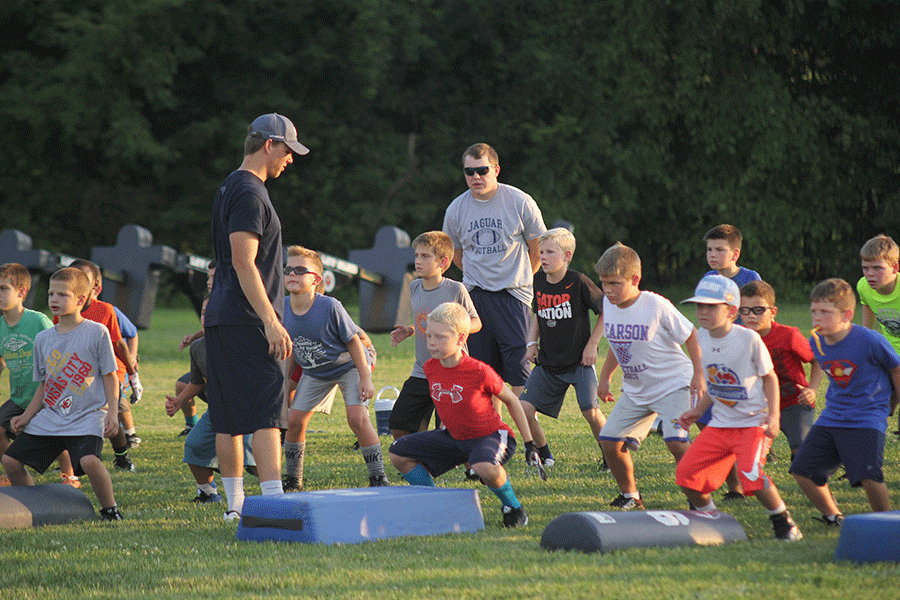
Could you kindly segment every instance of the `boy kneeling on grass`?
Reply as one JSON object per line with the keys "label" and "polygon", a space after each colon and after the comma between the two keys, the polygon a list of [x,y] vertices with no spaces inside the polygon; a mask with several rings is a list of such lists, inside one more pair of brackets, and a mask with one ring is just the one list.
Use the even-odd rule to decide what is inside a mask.
{"label": "boy kneeling on grass", "polygon": [[105,326],[85,319],[80,312],[90,294],[90,282],[83,272],[75,268],[64,268],[54,273],[49,281],[48,301],[51,312],[59,319],[56,325],[39,333],[35,339],[33,354],[35,379],[42,382],[25,412],[10,421],[14,433],[24,432],[15,439],[2,458],[3,465],[13,485],[34,485],[33,480],[25,465],[43,473],[63,450],[68,450],[76,476],[87,473],[94,492],[101,504],[100,517],[104,520],[121,520],[122,516],[116,505],[110,476],[101,459],[103,437],[109,437],[118,431],[118,404],[119,392],[117,368],[109,333]]}
{"label": "boy kneeling on grass", "polygon": [[423,365],[437,413],[446,429],[426,431],[405,436],[393,442],[390,448],[390,461],[411,485],[434,486],[434,477],[467,462],[485,485],[501,500],[504,527],[526,526],[528,518],[521,503],[516,497],[504,466],[515,453],[517,443],[511,428],[502,421],[492,402],[495,395],[505,404],[524,440],[526,457],[539,464],[526,417],[519,400],[490,366],[463,353],[470,326],[470,318],[465,308],[455,302],[440,303],[427,317],[426,339],[431,358]]}

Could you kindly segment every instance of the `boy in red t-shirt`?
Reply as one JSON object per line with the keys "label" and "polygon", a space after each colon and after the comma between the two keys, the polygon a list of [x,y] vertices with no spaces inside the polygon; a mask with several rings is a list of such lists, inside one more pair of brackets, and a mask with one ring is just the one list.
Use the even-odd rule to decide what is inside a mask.
{"label": "boy in red t-shirt", "polygon": [[463,353],[470,326],[470,318],[465,308],[456,303],[447,302],[440,305],[428,315],[426,333],[427,346],[432,358],[423,365],[436,410],[445,429],[414,433],[394,441],[390,448],[390,461],[411,485],[434,486],[433,476],[438,476],[463,463],[468,463],[485,485],[501,500],[504,527],[525,526],[529,520],[514,492],[503,465],[515,454],[516,440],[511,428],[503,423],[491,400],[496,396],[505,404],[524,440],[526,457],[533,462],[538,460],[525,414],[517,397],[506,387],[498,374],[488,365]]}
{"label": "boy in red t-shirt", "polygon": [[813,362],[813,353],[808,341],[796,327],[779,324],[774,320],[777,314],[774,289],[765,281],[753,281],[740,288],[741,301],[739,310],[744,326],[757,332],[769,351],[780,386],[780,428],[787,438],[792,458],[815,422],[815,405],[816,391],[809,386],[803,364]]}

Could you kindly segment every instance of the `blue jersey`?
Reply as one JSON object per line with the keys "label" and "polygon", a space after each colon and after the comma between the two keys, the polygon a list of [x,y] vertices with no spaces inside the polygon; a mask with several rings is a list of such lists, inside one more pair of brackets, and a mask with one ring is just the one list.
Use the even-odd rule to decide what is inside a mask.
{"label": "blue jersey", "polygon": [[347,343],[357,334],[359,330],[341,303],[332,297],[316,294],[314,302],[308,311],[302,315],[295,314],[290,305],[290,297],[284,298],[284,315],[283,324],[293,341],[293,356],[297,364],[303,368],[303,375],[326,380],[337,379],[355,366],[348,352]]}
{"label": "blue jersey", "polygon": [[816,422],[817,425],[842,428],[867,428],[886,432],[886,420],[889,414],[892,386],[889,371],[900,365],[900,357],[886,339],[878,333],[857,325],[852,325],[849,333],[844,339],[834,344],[828,344],[821,336],[819,345],[814,338],[810,338],[810,344],[817,361],[830,380],[826,395],[826,406]]}

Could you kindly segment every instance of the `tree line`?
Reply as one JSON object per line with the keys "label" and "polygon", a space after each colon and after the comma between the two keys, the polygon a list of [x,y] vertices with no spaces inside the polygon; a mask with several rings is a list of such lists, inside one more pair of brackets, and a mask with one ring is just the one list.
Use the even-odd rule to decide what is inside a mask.
{"label": "tree line", "polygon": [[465,188],[460,168],[462,151],[472,142],[487,141],[501,154],[501,179],[534,195],[549,225],[559,218],[573,222],[578,243],[574,267],[587,272],[603,250],[617,240],[635,247],[643,258],[645,282],[652,285],[693,284],[706,269],[702,234],[717,223],[733,223],[745,234],[742,264],[759,271],[782,292],[803,295],[811,283],[828,276],[859,277],[858,247],[879,231],[900,237],[900,69],[900,4],[889,0],[685,0],[545,0],[329,0],[75,0],[5,0],[0,6],[0,24],[8,33],[0,42],[0,132],[7,155],[0,170],[0,228],[18,228],[33,236],[36,246],[76,254],[114,243],[117,230],[128,222],[149,227],[158,242],[189,252],[210,254],[209,207],[220,181],[239,164],[246,126],[258,114],[275,111],[291,117],[310,152],[268,185],[288,241],[339,255],[371,245],[378,227],[395,224],[412,234],[441,227],[445,206]]}

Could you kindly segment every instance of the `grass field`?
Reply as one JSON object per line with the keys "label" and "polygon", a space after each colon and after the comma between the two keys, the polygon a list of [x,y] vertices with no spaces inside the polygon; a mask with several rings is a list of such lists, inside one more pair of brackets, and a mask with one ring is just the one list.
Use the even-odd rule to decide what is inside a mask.
{"label": "grass field", "polygon": [[[816,514],[787,473],[788,448],[782,435],[773,446],[779,462],[767,467],[806,537],[793,545],[775,542],[764,511],[755,500],[719,506],[734,515],[746,530],[750,541],[726,546],[639,549],[603,555],[544,551],[538,546],[542,531],[553,518],[567,511],[604,510],[617,491],[611,475],[597,473],[598,450],[572,398],[558,421],[542,420],[558,461],[546,483],[526,472],[520,453],[509,466],[515,489],[531,518],[527,528],[508,531],[501,526],[499,503],[490,492],[480,489],[487,530],[474,534],[399,539],[344,546],[236,542],[236,524],[222,522],[223,505],[196,506],[189,502],[196,490],[181,458],[183,438],[175,437],[184,425],[180,417],[166,418],[162,405],[176,378],[188,369],[188,355],[175,349],[182,336],[196,329],[198,320],[188,310],[156,309],[150,330],[141,332],[141,374],[146,396],[134,409],[143,445],[131,453],[139,470],[133,474],[111,472],[117,499],[126,520],[120,523],[91,523],[20,530],[0,530],[0,556],[3,588],[7,598],[49,600],[79,598],[251,598],[295,596],[305,598],[553,598],[687,598],[720,600],[735,597],[798,598],[814,600],[854,597],[895,599],[900,597],[900,566],[894,564],[861,565],[831,562],[839,534],[811,520]],[[367,474],[338,402],[334,414],[313,419],[306,454],[306,489],[366,486]],[[685,509],[687,503],[675,485],[673,463],[660,438],[651,435],[635,458],[638,481],[648,509]],[[372,335],[380,354],[374,385],[400,385],[408,375],[412,359],[412,341],[391,349],[387,335]],[[832,488],[845,514],[868,512],[864,493],[839,481]],[[891,435],[886,448],[885,470],[894,506],[900,506],[897,482],[900,446]],[[784,306],[778,320],[808,330],[809,317],[805,306]],[[460,471],[439,478],[438,486],[469,487]],[[246,479],[247,494],[260,493],[255,478]],[[36,477],[37,483],[57,481],[57,473]],[[85,477],[83,491],[98,506]],[[389,467],[391,482],[400,484],[400,477]],[[111,451],[105,447],[106,463],[111,464]],[[7,395],[5,376],[0,394]]]}

